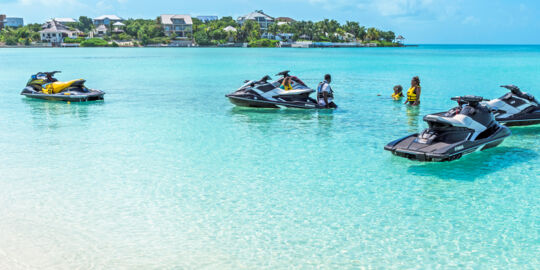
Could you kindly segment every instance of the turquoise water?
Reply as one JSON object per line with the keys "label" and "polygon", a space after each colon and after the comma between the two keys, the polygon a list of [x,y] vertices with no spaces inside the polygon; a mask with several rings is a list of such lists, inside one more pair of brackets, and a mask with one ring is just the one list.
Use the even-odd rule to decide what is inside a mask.
{"label": "turquoise water", "polygon": [[[382,149],[387,142],[424,128],[422,115],[454,107],[451,95],[474,94],[495,98],[506,92],[497,85],[513,83],[540,97],[540,46],[423,46],[416,48],[335,49],[160,49],[156,48],[56,49],[0,49],[0,205],[0,269],[248,269],[311,268],[334,269],[421,268],[528,269],[540,268],[540,143],[540,126],[512,129],[513,135],[496,148],[467,156],[455,162],[423,164],[395,157]],[[314,87],[325,73],[332,73],[339,109],[333,112],[234,108],[224,96],[247,79],[256,79],[288,69]],[[73,104],[27,100],[18,94],[31,73],[62,69],[59,79],[87,78],[87,86],[107,91],[104,102]],[[413,75],[420,75],[423,88],[421,108],[412,110],[388,99],[394,84],[408,85]]]}

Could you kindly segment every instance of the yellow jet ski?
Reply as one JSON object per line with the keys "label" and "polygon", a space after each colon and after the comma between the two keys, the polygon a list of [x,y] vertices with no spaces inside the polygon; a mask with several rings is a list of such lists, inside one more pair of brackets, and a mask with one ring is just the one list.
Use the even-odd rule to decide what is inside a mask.
{"label": "yellow jet ski", "polygon": [[72,101],[77,102],[84,101],[103,100],[104,92],[99,90],[89,89],[84,85],[85,81],[84,79],[78,79],[65,82],[60,82],[53,76],[61,71],[54,71],[52,72],[39,72],[31,77],[27,83],[21,94],[27,97],[47,100],[68,101]]}

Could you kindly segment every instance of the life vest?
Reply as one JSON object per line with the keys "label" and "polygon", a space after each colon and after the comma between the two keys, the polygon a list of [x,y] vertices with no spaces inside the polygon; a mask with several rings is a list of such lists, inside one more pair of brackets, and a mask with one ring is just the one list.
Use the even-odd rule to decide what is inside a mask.
{"label": "life vest", "polygon": [[401,92],[397,93],[394,93],[390,96],[395,100],[397,100],[403,97],[403,93]]}
{"label": "life vest", "polygon": [[[327,81],[323,81],[318,84],[317,91],[317,99],[324,99],[323,92],[322,90],[324,85],[329,83],[325,82]],[[333,91],[329,84],[328,87],[330,88],[330,90],[327,95],[327,98],[333,98]]]}
{"label": "life vest", "polygon": [[293,88],[290,83],[288,84],[283,84],[279,87],[282,89],[286,90],[286,91],[290,90],[294,89]]}
{"label": "life vest", "polygon": [[409,89],[407,93],[407,102],[416,102],[417,100],[417,96],[415,92],[416,87],[413,87],[409,88]]}

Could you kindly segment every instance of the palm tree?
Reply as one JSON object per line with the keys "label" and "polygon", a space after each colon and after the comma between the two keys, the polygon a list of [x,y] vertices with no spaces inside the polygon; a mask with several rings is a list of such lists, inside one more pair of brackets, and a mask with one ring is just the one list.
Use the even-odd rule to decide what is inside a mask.
{"label": "palm tree", "polygon": [[366,28],[364,26],[360,26],[357,33],[355,34],[357,38],[363,41],[366,37]]}
{"label": "palm tree", "polygon": [[370,41],[380,40],[379,39],[380,35],[380,31],[377,29],[372,27],[367,29],[366,39]]}
{"label": "palm tree", "polygon": [[268,26],[268,32],[274,35],[275,37],[279,31],[279,27],[278,27],[277,23],[274,23]]}

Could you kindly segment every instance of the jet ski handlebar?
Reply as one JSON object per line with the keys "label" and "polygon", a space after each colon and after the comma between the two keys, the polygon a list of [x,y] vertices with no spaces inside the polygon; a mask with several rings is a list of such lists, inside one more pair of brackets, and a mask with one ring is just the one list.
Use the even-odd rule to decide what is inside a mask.
{"label": "jet ski handlebar", "polygon": [[459,105],[466,104],[472,105],[476,105],[479,103],[484,100],[483,97],[478,96],[466,95],[467,96],[462,96],[452,97],[451,100],[457,101]]}
{"label": "jet ski handlebar", "polygon": [[271,77],[268,75],[265,76],[258,81],[261,82],[265,83],[269,80],[271,80]]}
{"label": "jet ski handlebar", "polygon": [[276,74],[276,76],[279,76],[288,77],[290,72],[289,70],[285,70],[287,71],[283,71],[281,72]]}
{"label": "jet ski handlebar", "polygon": [[53,77],[56,73],[61,73],[61,71],[53,71],[51,72],[39,72],[36,74],[37,76],[42,75]]}

